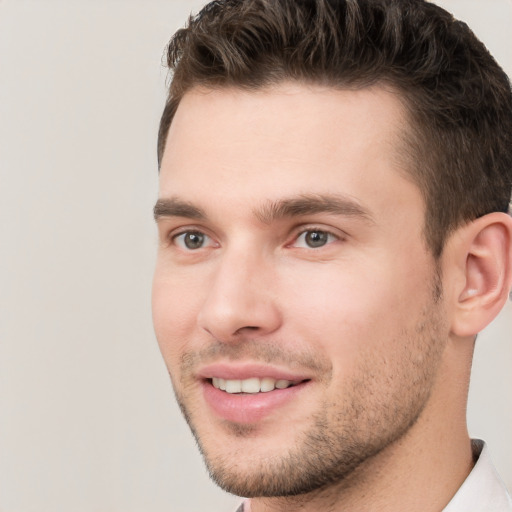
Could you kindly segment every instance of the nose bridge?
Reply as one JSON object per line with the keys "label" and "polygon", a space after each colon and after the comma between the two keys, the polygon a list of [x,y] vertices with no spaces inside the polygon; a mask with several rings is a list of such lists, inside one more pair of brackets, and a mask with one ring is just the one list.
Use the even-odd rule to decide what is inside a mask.
{"label": "nose bridge", "polygon": [[223,249],[216,262],[203,305],[198,318],[200,326],[219,340],[230,341],[245,329],[251,330],[253,335],[271,332],[276,329],[279,324],[279,315],[276,305],[271,296],[272,266],[270,262],[261,251],[251,248],[246,244],[241,244],[236,247]]}

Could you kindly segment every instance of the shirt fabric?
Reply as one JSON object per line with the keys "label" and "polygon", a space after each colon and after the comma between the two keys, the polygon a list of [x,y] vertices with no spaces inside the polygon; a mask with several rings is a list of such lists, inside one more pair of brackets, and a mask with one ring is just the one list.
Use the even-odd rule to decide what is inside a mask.
{"label": "shirt fabric", "polygon": [[[512,512],[512,500],[491,461],[488,448],[484,442],[480,440],[472,440],[472,445],[473,455],[476,462],[473,469],[457,492],[442,512]],[[248,512],[248,507],[243,508],[246,501],[239,506],[236,512]]]}
{"label": "shirt fabric", "polygon": [[478,459],[473,469],[455,495],[442,512],[512,512],[512,500],[491,461],[489,451],[484,442],[480,440],[472,440],[473,456]]}

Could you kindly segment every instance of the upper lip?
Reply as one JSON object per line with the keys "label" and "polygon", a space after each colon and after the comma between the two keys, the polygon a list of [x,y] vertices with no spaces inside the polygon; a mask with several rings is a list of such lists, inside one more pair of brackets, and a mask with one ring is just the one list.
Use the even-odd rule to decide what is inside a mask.
{"label": "upper lip", "polygon": [[214,377],[230,380],[242,380],[256,377],[261,379],[267,377],[277,380],[285,380],[297,382],[311,379],[311,377],[307,375],[271,365],[254,363],[244,363],[220,362],[203,366],[198,370],[197,375],[199,379],[210,379]]}

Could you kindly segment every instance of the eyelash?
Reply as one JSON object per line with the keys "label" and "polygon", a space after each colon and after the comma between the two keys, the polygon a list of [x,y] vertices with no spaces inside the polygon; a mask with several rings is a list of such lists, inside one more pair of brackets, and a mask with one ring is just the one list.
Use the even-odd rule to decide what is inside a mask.
{"label": "eyelash", "polygon": [[317,247],[302,247],[308,249],[319,249],[324,247],[329,244],[342,239],[343,238],[327,229],[313,226],[309,226],[306,228],[302,228],[295,236],[292,242],[287,246],[292,246],[296,244],[300,238],[308,233],[321,233],[327,235],[328,239],[325,243]]}
{"label": "eyelash", "polygon": [[184,248],[177,240],[181,237],[184,237],[188,235],[195,235],[203,238],[203,242],[207,240],[213,240],[211,237],[202,231],[194,229],[189,229],[187,230],[183,230],[170,236],[171,243],[177,246],[186,251],[192,251],[204,248],[203,246],[195,248],[195,249],[190,247],[186,247],[186,243],[187,242],[183,241]]}
{"label": "eyelash", "polygon": [[[334,242],[334,241],[343,240],[343,237],[324,228],[309,226],[311,227],[303,228],[295,234],[293,239],[291,242],[286,244],[286,247],[294,247],[304,249],[312,249],[310,250],[320,249]],[[189,252],[193,252],[197,250],[203,249],[207,246],[203,245],[207,241],[213,242],[213,238],[211,237],[203,231],[195,229],[185,229],[177,233],[171,234],[169,238],[172,244],[185,251]],[[327,236],[327,240],[316,247],[309,246],[305,240],[303,248],[297,245],[301,237],[306,235],[309,233],[320,233]],[[201,246],[194,248],[186,246],[186,242],[183,240],[181,244],[178,241],[180,237],[184,237],[188,235],[196,235],[203,238]]]}

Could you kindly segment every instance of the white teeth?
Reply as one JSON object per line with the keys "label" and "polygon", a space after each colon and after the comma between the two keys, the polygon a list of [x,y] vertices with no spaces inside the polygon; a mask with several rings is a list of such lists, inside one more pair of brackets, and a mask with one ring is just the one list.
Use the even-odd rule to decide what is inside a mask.
{"label": "white teeth", "polygon": [[258,393],[260,390],[260,379],[256,378],[252,378],[241,381],[241,388],[242,392],[247,393]]}
{"label": "white teeth", "polygon": [[215,387],[222,390],[226,390],[226,383],[225,379],[217,378],[213,378],[212,380],[214,387]]}
{"label": "white teeth", "polygon": [[260,392],[269,392],[275,389],[284,389],[294,384],[292,381],[284,380],[278,380],[268,377],[260,379],[258,378],[251,378],[242,380],[234,379],[225,379],[214,377],[212,379],[212,383],[215,388],[220,389],[229,393],[245,393],[254,394]]}
{"label": "white teeth", "polygon": [[240,380],[226,380],[226,389],[225,391],[229,393],[240,393],[242,390],[242,381]]}
{"label": "white teeth", "polygon": [[260,388],[261,392],[267,392],[272,391],[275,387],[275,380],[271,378],[263,378],[262,380],[261,378]]}

